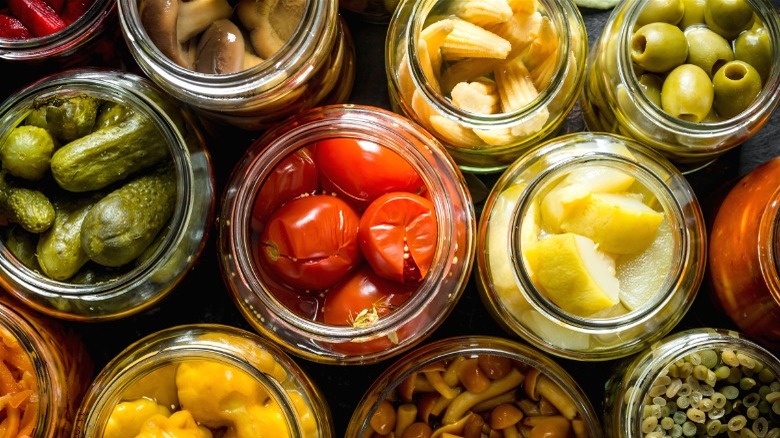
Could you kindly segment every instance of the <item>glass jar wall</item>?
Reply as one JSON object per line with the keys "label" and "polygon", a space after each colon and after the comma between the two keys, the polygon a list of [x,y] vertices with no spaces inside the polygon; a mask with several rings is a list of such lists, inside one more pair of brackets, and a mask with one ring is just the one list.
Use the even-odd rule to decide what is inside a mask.
{"label": "glass jar wall", "polygon": [[713,295],[721,307],[743,332],[768,348],[776,350],[780,347],[780,158],[775,157],[760,165],[739,181],[731,190],[722,202],[712,225],[709,258],[709,272]]}
{"label": "glass jar wall", "polygon": [[686,180],[668,161],[648,148],[626,138],[609,134],[576,133],[558,137],[529,151],[508,168],[494,186],[484,206],[477,238],[477,287],[488,310],[500,325],[539,348],[556,355],[577,360],[609,360],[635,353],[670,331],[682,319],[697,293],[703,277],[706,254],[706,234],[700,207]]}
{"label": "glass jar wall", "polygon": [[[668,2],[666,9],[657,6],[662,2],[643,0],[634,2],[622,2],[613,10],[591,52],[582,102],[584,116],[588,130],[623,134],[656,149],[685,171],[696,170],[752,137],[767,121],[777,106],[776,91],[780,85],[780,18],[771,3],[765,0],[748,0],[728,3],[749,14],[749,23],[740,23],[735,10],[729,19],[730,7],[717,1],[699,2],[683,7],[686,2]],[[703,14],[708,8],[722,12],[724,23],[740,27],[728,32]]]}
{"label": "glass jar wall", "polygon": [[493,2],[486,8],[472,6],[467,2],[441,0],[409,1],[399,3],[388,29],[385,51],[385,63],[389,85],[390,102],[394,110],[418,122],[442,142],[463,171],[483,173],[501,171],[528,148],[554,135],[574,105],[582,88],[588,45],[582,17],[573,2],[533,1]]}
{"label": "glass jar wall", "polygon": [[[173,6],[187,24],[177,28],[176,21],[154,18],[175,16],[175,11],[167,7],[168,3],[132,0],[118,2],[119,15],[123,33],[133,57],[145,74],[175,98],[192,106],[203,116],[212,121],[246,130],[263,130],[280,121],[303,110],[320,105],[346,102],[351,91],[355,72],[355,50],[348,29],[339,16],[337,0],[284,0],[275,6],[268,2],[239,1],[235,6],[223,1],[187,8],[188,2],[179,1]],[[199,13],[210,19],[198,19]]]}
{"label": "glass jar wall", "polygon": [[471,271],[475,222],[472,204],[460,172],[440,145],[417,125],[393,113],[373,107],[336,105],[311,110],[276,127],[255,142],[234,170],[225,191],[218,226],[218,254],[223,277],[240,311],[253,327],[297,355],[316,362],[342,364],[368,364],[396,355],[425,339],[445,319],[462,294]]}
{"label": "glass jar wall", "polygon": [[330,412],[322,394],[297,364],[270,342],[243,330],[223,325],[198,324],[172,327],[149,335],[129,346],[106,365],[91,385],[79,410],[78,422],[74,428],[73,437],[117,437],[167,433],[206,437],[223,433],[234,437],[328,438],[333,436]]}
{"label": "glass jar wall", "polygon": [[172,102],[150,81],[128,73],[111,70],[78,69],[47,77],[12,95],[0,107],[4,197],[1,202],[8,213],[0,249],[0,283],[10,293],[37,310],[59,318],[90,321],[118,318],[149,309],[177,285],[196,261],[205,244],[214,209],[214,185],[212,168],[196,118]]}

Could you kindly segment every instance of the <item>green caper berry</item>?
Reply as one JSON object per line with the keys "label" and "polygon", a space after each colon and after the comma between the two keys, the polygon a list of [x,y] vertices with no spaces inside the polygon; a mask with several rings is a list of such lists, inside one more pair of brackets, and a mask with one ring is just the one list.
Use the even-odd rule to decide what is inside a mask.
{"label": "green caper berry", "polygon": [[717,353],[713,350],[707,349],[709,350],[704,350],[700,352],[701,360],[701,364],[705,366],[710,369],[713,369],[717,364],[719,360]]}
{"label": "green caper berry", "polygon": [[720,431],[721,422],[719,420],[715,419],[707,422],[706,427],[707,435],[710,436],[716,436]]}
{"label": "green caper berry", "polygon": [[670,417],[663,417],[660,422],[662,429],[667,430],[667,431],[672,429],[675,425],[674,420]]}
{"label": "green caper berry", "polygon": [[721,393],[729,400],[735,400],[739,395],[739,390],[737,387],[730,385],[722,387],[721,389]]}
{"label": "green caper berry", "polygon": [[738,415],[731,418],[728,422],[728,429],[731,431],[738,431],[744,427],[747,423],[746,417],[742,415]]}
{"label": "green caper berry", "polygon": [[754,420],[758,418],[760,414],[760,412],[757,406],[751,406],[747,409],[746,414],[747,418]]}
{"label": "green caper berry", "polygon": [[687,419],[687,415],[682,411],[678,411],[674,413],[672,417],[674,422],[679,425],[683,424]]}
{"label": "green caper berry", "polygon": [[730,373],[730,369],[728,366],[722,365],[724,366],[719,366],[715,371],[715,373],[717,380],[723,380],[729,377]]}
{"label": "green caper berry", "polygon": [[712,398],[714,408],[715,408],[719,409],[724,407],[727,401],[726,397],[721,393],[716,393],[712,395],[711,400]]}
{"label": "green caper berry", "polygon": [[775,380],[775,377],[772,372],[769,368],[763,368],[758,374],[758,380],[762,382],[763,383],[769,383]]}
{"label": "green caper berry", "polygon": [[693,422],[689,421],[686,421],[686,422],[682,424],[682,432],[684,436],[693,436],[695,435],[697,430],[696,426]]}

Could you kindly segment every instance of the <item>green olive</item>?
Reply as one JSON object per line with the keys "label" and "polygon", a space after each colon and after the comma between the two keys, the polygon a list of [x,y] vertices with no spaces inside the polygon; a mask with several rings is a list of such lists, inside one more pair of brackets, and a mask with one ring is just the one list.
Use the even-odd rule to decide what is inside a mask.
{"label": "green olive", "polygon": [[684,12],[683,16],[678,25],[683,30],[693,25],[704,24],[704,13],[707,4],[707,0],[683,0]]}
{"label": "green olive", "polygon": [[720,35],[705,27],[694,27],[686,30],[685,35],[688,42],[688,52],[687,63],[700,66],[711,78],[719,68],[725,63],[734,59],[734,54],[728,41]]}
{"label": "green olive", "polygon": [[698,66],[691,64],[684,64],[677,67],[669,73],[663,83],[661,97],[663,110],[675,117],[692,122],[701,122],[708,114],[712,107],[714,91],[712,83],[706,72]]}
{"label": "green olive", "polygon": [[647,0],[644,6],[636,21],[636,26],[640,27],[653,22],[663,22],[675,25],[682,19],[684,12],[683,0]]}
{"label": "green olive", "polygon": [[762,89],[761,79],[756,69],[746,62],[737,60],[727,63],[717,72],[713,78],[714,101],[713,105],[718,114],[725,118],[731,118],[742,112],[751,105]]}
{"label": "green olive", "polygon": [[639,85],[646,97],[655,104],[660,107],[661,105],[661,92],[663,81],[659,76],[652,74],[644,74],[639,77]]}
{"label": "green olive", "polygon": [[660,22],[644,25],[633,34],[631,41],[631,56],[633,61],[647,71],[658,73],[666,72],[685,62],[688,52],[688,44],[684,34],[679,28],[671,24]]}
{"label": "green olive", "polygon": [[768,31],[763,27],[741,33],[734,42],[734,51],[735,59],[744,61],[752,65],[758,72],[763,82],[765,82],[771,69],[772,63],[772,57],[770,40]]}
{"label": "green olive", "polygon": [[753,8],[744,0],[708,0],[704,15],[705,22],[712,30],[730,40],[734,38],[742,31],[748,29],[752,26],[755,14]]}

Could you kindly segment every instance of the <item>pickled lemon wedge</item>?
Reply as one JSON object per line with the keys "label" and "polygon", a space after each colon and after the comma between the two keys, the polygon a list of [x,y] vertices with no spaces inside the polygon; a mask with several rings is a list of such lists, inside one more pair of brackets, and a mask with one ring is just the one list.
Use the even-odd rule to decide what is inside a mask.
{"label": "pickled lemon wedge", "polygon": [[648,247],[654,240],[659,226],[664,218],[663,214],[654,210],[643,203],[641,197],[628,194],[591,193],[570,211],[560,225],[562,231],[575,233],[588,237],[597,243],[600,249],[606,252],[621,254],[630,254],[638,252]]}
{"label": "pickled lemon wedge", "polygon": [[572,233],[565,233],[550,236],[539,240],[526,248],[524,254],[531,270],[534,274],[536,282],[545,296],[562,309],[570,313],[581,316],[587,316],[618,303],[620,290],[619,283],[615,275],[614,261],[607,255],[600,251],[591,239]]}
{"label": "pickled lemon wedge", "polygon": [[554,233],[561,232],[561,224],[571,211],[579,205],[591,193],[617,193],[625,191],[634,184],[635,179],[627,173],[617,169],[605,166],[588,166],[575,169],[568,174],[541,199],[541,214],[544,227]]}

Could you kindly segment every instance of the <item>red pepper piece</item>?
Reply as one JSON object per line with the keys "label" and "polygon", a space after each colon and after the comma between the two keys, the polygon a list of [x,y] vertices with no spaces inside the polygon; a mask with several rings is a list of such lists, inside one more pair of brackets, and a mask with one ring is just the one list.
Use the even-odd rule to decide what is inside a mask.
{"label": "red pepper piece", "polygon": [[59,15],[61,15],[63,5],[65,0],[43,0]]}
{"label": "red pepper piece", "polygon": [[84,15],[89,8],[94,4],[95,0],[67,0],[64,5],[64,9],[61,15],[64,22],[68,25],[70,25]]}
{"label": "red pepper piece", "polygon": [[8,6],[11,11],[31,32],[34,36],[39,37],[50,35],[65,28],[66,24],[44,0],[8,0]]}
{"label": "red pepper piece", "polygon": [[24,40],[32,38],[32,35],[28,29],[16,18],[5,14],[0,14],[0,38],[16,40]]}

